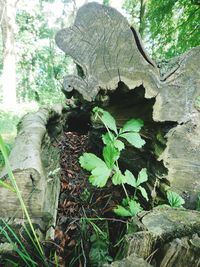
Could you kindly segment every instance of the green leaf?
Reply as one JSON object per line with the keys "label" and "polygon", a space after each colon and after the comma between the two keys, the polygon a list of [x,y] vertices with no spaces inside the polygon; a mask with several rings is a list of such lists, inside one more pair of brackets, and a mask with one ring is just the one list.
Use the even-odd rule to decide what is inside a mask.
{"label": "green leaf", "polygon": [[8,183],[3,181],[0,179],[0,186],[6,188],[15,193],[16,193],[16,191],[14,187]]}
{"label": "green leaf", "polygon": [[104,167],[102,166],[98,167],[93,170],[92,169],[92,174],[89,178],[89,180],[93,186],[100,187],[104,187],[106,184],[111,173],[111,171],[106,165],[106,163]]}
{"label": "green leaf", "polygon": [[168,190],[167,193],[167,198],[169,203],[171,207],[175,207],[177,208],[182,207],[182,206],[185,202],[183,198],[178,194],[175,192]]}
{"label": "green leaf", "polygon": [[119,140],[115,140],[114,143],[115,148],[116,148],[120,151],[124,149],[125,147],[123,142]]}
{"label": "green leaf", "polygon": [[145,143],[145,142],[140,136],[138,133],[133,133],[129,132],[131,133],[123,133],[119,135],[121,137],[126,139],[129,143],[137,148],[141,148]]}
{"label": "green leaf", "polygon": [[128,170],[126,170],[125,173],[123,181],[123,183],[126,183],[134,187],[135,189],[136,187],[136,180],[133,174]]}
{"label": "green leaf", "polygon": [[129,208],[132,216],[134,216],[138,214],[138,213],[142,211],[142,208],[139,203],[132,199],[132,200],[129,201]]}
{"label": "green leaf", "polygon": [[110,145],[106,145],[103,149],[103,156],[106,163],[108,167],[108,168],[112,169],[116,160],[118,160],[119,156],[120,156],[120,152],[115,148],[113,144],[108,144]]}
{"label": "green leaf", "polygon": [[137,181],[136,184],[138,186],[143,183],[147,181],[148,179],[147,171],[146,168],[142,168],[138,175]]}
{"label": "green leaf", "polygon": [[119,185],[123,183],[124,176],[123,175],[119,169],[118,169],[116,173],[113,175],[112,179],[112,183],[115,185]]}
{"label": "green leaf", "polygon": [[120,128],[120,133],[129,132],[139,132],[144,125],[143,121],[140,119],[132,119],[128,121],[127,121],[122,128],[121,130]]}
{"label": "green leaf", "polygon": [[120,151],[125,148],[124,143],[122,141],[115,139],[115,137],[113,133],[112,132],[108,133],[107,131],[107,133],[102,135],[102,139],[104,144],[107,145],[113,144],[115,148],[116,148]]}
{"label": "green leaf", "polygon": [[103,160],[102,160],[98,157],[95,155],[91,153],[85,153],[79,158],[79,162],[82,168],[86,169],[87,171],[91,171],[97,167],[103,166],[102,167],[106,166],[106,165]]}
{"label": "green leaf", "polygon": [[117,205],[116,209],[115,207],[113,211],[119,216],[122,217],[127,217],[132,216],[131,212],[127,209],[119,205]]}
{"label": "green leaf", "polygon": [[126,207],[127,205],[128,207],[129,200],[127,198],[123,198],[122,202],[122,206]]}
{"label": "green leaf", "polygon": [[115,137],[114,134],[110,133],[112,132],[108,133],[107,131],[107,133],[102,135],[102,139],[104,144],[107,145],[114,142]]}
{"label": "green leaf", "polygon": [[105,125],[111,130],[113,130],[117,135],[118,133],[115,120],[111,115],[109,112],[104,111],[102,116],[102,120]]}
{"label": "green leaf", "polygon": [[115,120],[110,113],[100,108],[97,108],[97,107],[93,109],[94,112],[98,114],[101,118],[101,119],[105,126],[106,126],[111,130],[115,132],[117,135],[118,133],[117,128]]}
{"label": "green leaf", "polygon": [[149,199],[146,191],[145,188],[144,188],[140,186],[138,188],[140,191],[143,197],[148,201]]}
{"label": "green leaf", "polygon": [[107,166],[104,161],[99,158],[95,155],[91,153],[85,153],[80,157],[79,161],[81,165],[81,167],[91,172],[92,175],[89,177],[89,181],[95,186],[100,187],[106,186],[105,185],[111,173],[111,171]]}

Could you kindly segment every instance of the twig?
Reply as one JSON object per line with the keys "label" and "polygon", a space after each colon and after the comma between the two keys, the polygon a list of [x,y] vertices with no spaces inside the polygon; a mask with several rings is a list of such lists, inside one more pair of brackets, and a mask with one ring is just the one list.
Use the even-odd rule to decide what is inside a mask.
{"label": "twig", "polygon": [[153,255],[159,250],[157,249],[151,253],[145,260],[147,261],[152,259]]}
{"label": "twig", "polygon": [[84,260],[84,267],[87,267],[87,261],[85,253],[83,244],[83,240],[81,238],[81,246]]}

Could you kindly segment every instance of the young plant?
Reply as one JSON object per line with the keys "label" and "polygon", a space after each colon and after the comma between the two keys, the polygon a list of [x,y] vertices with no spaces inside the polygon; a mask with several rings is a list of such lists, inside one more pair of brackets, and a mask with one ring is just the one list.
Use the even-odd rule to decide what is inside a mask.
{"label": "young plant", "polygon": [[185,202],[183,198],[178,194],[175,192],[168,190],[167,193],[167,198],[170,206],[174,208],[182,208],[182,206]]}
{"label": "young plant", "polygon": [[[128,169],[123,174],[119,167],[118,161],[122,150],[125,149],[125,143],[126,141],[133,146],[137,148],[141,148],[146,142],[140,136],[139,132],[143,126],[143,121],[140,119],[132,119],[126,122],[118,131],[115,120],[109,112],[105,111],[101,108],[95,107],[93,110],[96,119],[100,120],[100,121],[105,127],[108,132],[102,135],[102,139],[104,144],[103,151],[103,160],[92,153],[85,153],[81,156],[79,160],[81,167],[90,172],[89,180],[92,185],[98,187],[104,187],[109,179],[111,180],[114,185],[121,185],[125,193],[126,197],[122,202],[122,205],[118,205],[114,210],[115,213],[120,216],[135,216],[138,212],[142,210],[141,206],[137,201],[137,193],[139,190],[143,197],[148,201],[148,196],[146,190],[140,185],[147,181],[148,177],[145,167],[139,173],[137,179],[134,176]],[[127,184],[131,186],[135,189],[134,197],[129,197],[125,185]]]}

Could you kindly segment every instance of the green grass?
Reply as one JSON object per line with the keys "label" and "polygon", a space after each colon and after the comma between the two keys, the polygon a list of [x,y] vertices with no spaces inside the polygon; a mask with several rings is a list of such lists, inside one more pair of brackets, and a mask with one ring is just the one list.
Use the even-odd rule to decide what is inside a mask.
{"label": "green grass", "polygon": [[[45,265],[43,266],[47,266],[45,263],[46,262],[43,248],[42,247],[37,235],[35,231],[29,214],[25,203],[22,197],[20,189],[18,186],[9,163],[8,156],[8,152],[5,144],[1,136],[0,134],[0,151],[1,151],[7,172],[8,176],[8,182],[6,181],[7,182],[2,181],[0,185],[4,187],[5,188],[12,190],[16,194],[18,199],[25,218],[27,222],[29,229],[29,231],[24,223],[23,227],[31,242],[31,243],[37,252],[40,258],[42,259]],[[0,233],[3,234],[6,239],[13,247],[14,251],[16,251],[22,261],[26,263],[27,259],[28,261],[32,262],[32,264],[27,266],[37,266],[31,258],[31,257],[25,249],[24,247],[17,236],[9,225],[2,220],[4,227],[0,226]],[[17,242],[18,246],[15,246]],[[17,248],[20,246],[21,249]],[[13,239],[14,238],[15,241],[12,241]]]}

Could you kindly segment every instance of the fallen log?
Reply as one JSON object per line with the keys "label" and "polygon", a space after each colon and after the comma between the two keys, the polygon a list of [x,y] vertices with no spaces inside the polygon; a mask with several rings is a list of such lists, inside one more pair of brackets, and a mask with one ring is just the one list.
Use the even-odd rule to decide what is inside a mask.
{"label": "fallen log", "polygon": [[[146,134],[150,149],[144,146],[145,154],[151,155],[156,154],[152,158],[153,163],[144,162],[142,167],[153,164],[160,174],[156,175],[155,170],[151,175],[153,179],[162,180],[160,184],[166,183],[171,186],[172,190],[181,194],[186,202],[186,207],[195,208],[198,194],[200,190],[200,164],[200,147],[199,143],[200,135],[200,111],[198,99],[200,92],[199,80],[200,74],[199,66],[200,56],[200,47],[193,48],[192,50],[160,67],[160,74],[156,65],[144,50],[140,37],[136,30],[130,26],[125,18],[113,8],[90,2],[79,9],[73,26],[60,30],[56,36],[56,43],[63,51],[72,57],[81,71],[81,76],[75,75],[66,76],[64,82],[64,91],[90,102],[94,105],[102,105],[115,116],[119,127],[125,121],[131,118],[142,118],[146,127]],[[159,132],[166,141],[160,146],[156,139]],[[125,158],[129,158],[126,154]]]}
{"label": "fallen log", "polygon": [[[38,112],[25,115],[18,126],[18,134],[13,148],[9,157],[10,165],[28,211],[33,223],[38,225],[43,233],[47,231],[49,226],[55,224],[60,184],[59,175],[59,152],[57,147],[52,145],[56,138],[58,138],[62,128],[62,109],[60,105],[56,109],[45,108],[41,108]],[[4,188],[0,188],[0,208],[1,212],[0,217],[7,221],[8,217],[10,222],[14,221],[13,224],[24,220],[24,214],[20,206],[20,203],[15,193],[12,192]],[[9,182],[6,169],[4,169],[1,174],[1,178]]]}
{"label": "fallen log", "polygon": [[[200,251],[200,213],[196,211],[191,211],[183,209],[163,208],[156,207],[153,211],[142,213],[139,216],[139,224],[140,231],[126,236],[126,242],[125,255],[131,255],[134,253],[139,257],[150,261],[153,266],[166,267],[186,267],[191,266],[195,267],[200,266],[200,261],[199,257]],[[132,223],[136,223],[135,219]]]}

